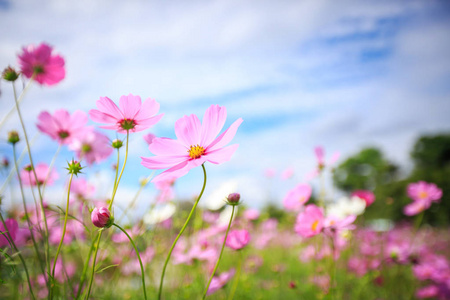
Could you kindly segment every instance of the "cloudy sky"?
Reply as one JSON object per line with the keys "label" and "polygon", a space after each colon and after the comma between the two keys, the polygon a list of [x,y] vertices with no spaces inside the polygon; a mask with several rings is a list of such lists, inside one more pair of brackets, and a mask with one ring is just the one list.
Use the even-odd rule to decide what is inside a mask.
{"label": "cloudy sky", "polygon": [[[282,195],[314,168],[313,147],[322,144],[330,156],[335,150],[341,152],[343,158],[355,153],[365,146],[379,146],[390,159],[408,169],[409,151],[416,138],[423,134],[450,131],[450,6],[447,1],[299,1],[61,1],[16,1],[0,0],[0,68],[16,64],[16,56],[22,46],[43,41],[51,44],[66,59],[67,77],[61,84],[47,89],[34,85],[22,105],[31,137],[36,133],[36,116],[43,110],[53,111],[60,108],[90,110],[101,95],[117,101],[120,96],[131,93],[156,99],[165,115],[161,122],[149,131],[159,136],[174,137],[174,122],[184,115],[194,113],[201,116],[211,104],[225,105],[228,112],[227,126],[241,116],[244,120],[234,140],[240,147],[231,161],[219,166],[207,165],[209,177],[208,194],[224,182],[235,180],[248,205],[259,207],[267,200],[269,191],[274,198]],[[124,204],[137,187],[137,180],[151,172],[140,165],[140,156],[151,156],[140,134],[133,134],[129,161],[120,195]],[[189,197],[197,193],[202,184],[202,174],[199,168],[179,180],[177,188],[180,197]],[[58,146],[44,135],[33,145],[37,161],[49,161]],[[276,179],[270,185],[262,174],[266,168],[275,168],[279,173],[289,167],[294,167],[296,178],[286,182]],[[102,178],[104,189],[111,181],[111,160],[87,172],[90,179]],[[1,82],[0,115],[4,115],[12,105],[11,87]],[[19,127],[15,115],[1,130],[0,155],[10,156],[11,152],[4,140],[8,130]],[[61,166],[72,154],[64,149],[56,162],[61,178],[66,178]],[[151,185],[141,201],[151,201]],[[113,139],[115,134],[106,132]]]}

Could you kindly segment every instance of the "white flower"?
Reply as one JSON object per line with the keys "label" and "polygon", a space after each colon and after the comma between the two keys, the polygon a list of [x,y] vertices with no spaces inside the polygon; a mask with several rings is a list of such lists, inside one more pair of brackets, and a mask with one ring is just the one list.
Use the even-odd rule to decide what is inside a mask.
{"label": "white flower", "polygon": [[338,218],[343,219],[350,215],[360,215],[365,212],[366,202],[358,197],[346,198],[348,197],[343,197],[336,202],[331,204],[326,207],[327,216],[333,216]]}
{"label": "white flower", "polygon": [[212,210],[217,210],[223,207],[226,203],[225,201],[229,194],[234,193],[238,190],[237,189],[238,184],[236,180],[228,180],[221,185],[216,189],[208,195],[205,197],[205,201],[202,201],[205,205],[207,209]]}
{"label": "white flower", "polygon": [[158,207],[156,207],[144,215],[143,220],[145,224],[149,225],[153,225],[164,221],[170,218],[174,214],[176,210],[176,206],[172,203],[167,203],[162,206]]}

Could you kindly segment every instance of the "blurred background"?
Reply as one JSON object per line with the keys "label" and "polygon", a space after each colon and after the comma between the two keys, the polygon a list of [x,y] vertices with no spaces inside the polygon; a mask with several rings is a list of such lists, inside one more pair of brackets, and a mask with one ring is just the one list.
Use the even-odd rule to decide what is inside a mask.
{"label": "blurred background", "polygon": [[[450,3],[445,1],[109,1],[14,1],[0,0],[0,67],[17,66],[17,55],[23,46],[47,42],[65,58],[67,75],[62,83],[48,89],[34,85],[24,101],[23,108],[31,137],[37,134],[36,117],[43,109],[52,112],[63,107],[71,111],[92,109],[100,96],[106,96],[117,102],[121,95],[133,94],[157,99],[165,118],[150,130],[132,135],[129,161],[118,194],[118,203],[126,204],[139,186],[138,180],[152,172],[140,165],[141,157],[151,156],[142,135],[151,132],[159,136],[174,138],[174,123],[181,116],[194,113],[201,116],[212,103],[226,106],[228,113],[227,126],[241,116],[244,120],[234,140],[240,147],[231,161],[222,165],[206,165],[209,177],[204,204],[222,197],[213,192],[221,188],[224,197],[230,188],[241,193],[246,205],[276,213],[286,192],[297,183],[307,181],[316,164],[313,149],[319,145],[324,147],[328,160],[335,151],[341,153],[334,172],[327,177],[334,180],[336,197],[360,188],[374,190],[378,201],[368,209],[366,218],[387,217],[402,219],[402,207],[409,202],[404,193],[407,183],[419,180],[434,182],[445,191],[441,206],[432,207],[426,218],[434,224],[448,224],[450,212]],[[104,197],[109,190],[113,177],[114,157],[86,172],[89,180],[97,184],[98,197]],[[203,172],[198,168],[176,182],[178,199],[189,199],[200,191]],[[56,143],[41,134],[33,145],[36,160],[49,162],[58,147]],[[0,131],[0,157],[13,158],[6,137],[8,130],[20,128],[15,114]],[[1,82],[0,113],[2,117],[13,105],[12,89],[7,83]],[[67,180],[63,166],[74,155],[64,148],[56,163],[61,182]],[[140,197],[142,205],[147,207],[155,193],[151,184]],[[48,191],[49,201],[60,201],[63,190],[61,185]],[[114,132],[105,132],[111,139],[116,138]]]}

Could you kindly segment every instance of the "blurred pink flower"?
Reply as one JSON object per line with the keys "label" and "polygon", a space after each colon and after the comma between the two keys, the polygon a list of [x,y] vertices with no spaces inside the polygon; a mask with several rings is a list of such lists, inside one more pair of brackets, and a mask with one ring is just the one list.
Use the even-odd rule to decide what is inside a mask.
{"label": "blurred pink flower", "polygon": [[239,250],[243,248],[249,243],[250,239],[250,235],[248,231],[244,229],[240,230],[231,230],[228,235],[226,241],[226,246],[230,248],[235,250]]}
{"label": "blurred pink flower", "polygon": [[300,184],[288,192],[283,201],[283,204],[286,210],[295,211],[296,211],[300,210],[303,206],[309,199],[311,195],[312,191],[312,189],[309,184]]}
{"label": "blurred pink flower", "polygon": [[18,229],[18,224],[16,220],[14,219],[6,219],[8,220],[5,220],[6,229],[2,222],[0,222],[0,232],[4,233],[5,234],[0,234],[0,247],[4,247],[9,245],[10,239],[9,241],[9,237],[6,232],[8,231],[13,241],[17,240],[16,239],[16,235],[19,228]]}
{"label": "blurred pink flower", "polygon": [[[439,295],[439,290],[438,286],[434,285],[430,285],[421,288],[417,290],[415,296],[420,299],[433,298],[434,298]],[[446,297],[445,299],[447,299]]]}
{"label": "blurred pink flower", "polygon": [[246,209],[243,214],[244,218],[251,221],[256,220],[259,218],[260,214],[260,212],[256,209]]}
{"label": "blurred pink flower", "polygon": [[75,111],[71,116],[68,111],[64,109],[56,110],[53,115],[52,115],[46,111],[41,112],[38,117],[38,121],[37,126],[40,131],[48,135],[53,139],[57,141],[61,144],[70,144],[75,137],[81,135],[85,132],[86,128],[85,126],[88,120],[86,113],[79,111]]}
{"label": "blurred pink flower", "polygon": [[80,160],[84,159],[90,166],[94,163],[98,163],[108,158],[111,153],[112,153],[113,149],[110,145],[108,137],[98,132],[89,130],[85,132],[82,136],[78,137],[69,145],[69,149],[75,152],[77,156]]}
{"label": "blurred pink flower", "polygon": [[170,201],[174,199],[175,197],[174,189],[173,187],[176,180],[176,178],[166,178],[163,180],[161,180],[154,183],[156,188],[159,192],[157,196],[156,201],[158,203],[165,203]]}
{"label": "blurred pink flower", "polygon": [[64,60],[60,55],[52,55],[52,47],[44,43],[43,43],[38,46],[31,45],[22,48],[22,53],[18,55],[19,64],[20,64],[21,71],[27,78],[31,78],[35,73],[34,80],[41,84],[52,85],[59,83],[65,77]]}
{"label": "blurred pink flower", "polygon": [[351,197],[357,197],[365,201],[366,203],[366,207],[370,206],[375,200],[375,196],[374,193],[368,190],[355,190],[351,195]]}
{"label": "blurred pink flower", "polygon": [[211,282],[207,292],[207,296],[212,294],[223,287],[234,275],[235,274],[235,270],[234,269],[230,269],[229,271],[221,273],[220,275],[216,276],[214,276]]}
{"label": "blurred pink flower", "polygon": [[101,128],[117,130],[120,133],[126,133],[127,131],[134,132],[142,131],[154,125],[162,118],[163,114],[157,115],[160,107],[159,103],[152,99],[148,98],[142,103],[140,96],[135,96],[131,94],[127,96],[121,96],[119,102],[120,110],[112,100],[107,97],[101,97],[96,103],[98,109],[91,109],[89,112],[91,119],[96,122],[110,124],[110,125],[101,126]]}
{"label": "blurred pink flower", "polygon": [[316,146],[314,149],[315,154],[319,168],[321,168],[325,165],[324,156],[324,150],[322,146]]}
{"label": "blurred pink flower", "polygon": [[156,138],[156,137],[154,134],[150,133],[149,133],[145,135],[144,134],[143,138],[147,143],[149,145],[151,144],[154,138]]}
{"label": "blurred pink flower", "polygon": [[79,199],[87,199],[91,197],[95,191],[95,186],[91,184],[89,184],[84,178],[80,178],[78,179],[74,179],[72,180],[70,193]]}
{"label": "blurred pink flower", "polygon": [[408,184],[407,191],[409,197],[415,201],[422,201],[426,203],[438,202],[442,196],[442,190],[433,183],[428,183],[424,181],[418,181],[420,182]]}
{"label": "blurred pink flower", "polygon": [[[41,185],[46,181],[46,185],[50,185],[53,184],[55,180],[57,180],[59,176],[58,175],[54,168],[52,169],[49,174],[49,166],[44,163],[40,163],[35,166],[35,170],[38,184]],[[36,179],[33,173],[33,171],[29,171],[25,169],[22,169],[20,173],[21,180],[24,185],[33,185],[33,186],[37,185],[36,183]]]}
{"label": "blurred pink flower", "polygon": [[264,175],[264,176],[268,178],[272,178],[275,177],[276,173],[276,170],[273,168],[267,168],[266,170],[265,168]]}
{"label": "blurred pink flower", "polygon": [[111,215],[109,211],[106,207],[102,207],[98,208],[94,208],[94,209],[91,214],[91,219],[93,224],[97,227],[101,228],[109,226],[113,220],[111,220]]}
{"label": "blurred pink flower", "polygon": [[409,204],[404,207],[403,211],[405,215],[410,216],[416,215],[430,207],[428,206],[427,206],[425,202],[421,201],[415,201]]}
{"label": "blurred pink flower", "polygon": [[323,228],[324,218],[322,209],[313,204],[309,204],[311,205],[306,206],[304,211],[298,214],[295,226],[295,231],[300,235],[304,237],[311,237],[320,233]]}
{"label": "blurred pink flower", "polygon": [[286,169],[282,172],[281,177],[284,181],[285,180],[292,178],[294,174],[294,169],[292,168],[288,168]]}
{"label": "blurred pink flower", "polygon": [[225,147],[233,138],[239,126],[242,122],[241,117],[237,120],[226,130],[221,135],[217,136],[223,127],[226,120],[226,108],[216,105],[212,105],[206,110],[202,125],[196,115],[185,116],[177,121],[175,125],[175,132],[178,139],[176,140],[165,138],[155,138],[149,146],[149,150],[157,156],[146,158],[142,157],[142,165],[150,169],[168,169],[153,179],[154,182],[174,177],[178,178],[187,174],[190,169],[199,166],[208,161],[214,164],[220,164],[229,160],[236,150],[239,144],[236,144]]}

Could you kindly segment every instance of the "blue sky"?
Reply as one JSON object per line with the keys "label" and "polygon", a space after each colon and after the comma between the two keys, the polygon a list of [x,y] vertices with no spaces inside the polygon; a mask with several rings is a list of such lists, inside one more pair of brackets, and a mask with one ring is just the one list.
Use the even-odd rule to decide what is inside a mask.
{"label": "blue sky", "polygon": [[[90,110],[101,95],[117,101],[121,95],[130,93],[153,98],[160,102],[165,118],[150,131],[159,136],[174,137],[173,125],[176,120],[186,114],[194,113],[201,116],[210,104],[226,105],[228,112],[227,126],[240,116],[245,120],[234,139],[240,146],[232,161],[219,166],[207,166],[209,174],[208,193],[225,181],[235,180],[248,205],[261,206],[267,199],[267,182],[262,175],[264,169],[270,167],[281,171],[290,166],[294,167],[297,178],[287,182],[276,180],[271,184],[272,196],[280,197],[314,167],[313,146],[323,145],[329,155],[339,150],[344,158],[365,146],[377,146],[384,150],[389,158],[408,170],[408,153],[416,138],[424,133],[449,132],[450,92],[450,37],[449,4],[444,1],[172,1],[1,1],[0,6],[0,66],[14,65],[20,48],[31,43],[49,42],[66,59],[67,77],[59,86],[48,88],[33,86],[22,107],[32,136],[37,130],[34,125],[37,116],[41,110],[53,111],[59,108]],[[124,204],[137,187],[137,179],[150,172],[141,166],[139,156],[150,156],[140,134],[135,134],[121,193]],[[182,178],[177,186],[179,197],[189,197],[198,192],[201,184],[201,169]],[[57,145],[42,135],[34,147],[37,160],[50,160]],[[8,84],[1,83],[0,115],[12,105],[12,94]],[[103,187],[108,184],[109,162],[95,169],[104,182]],[[19,127],[15,116],[0,132],[4,138],[8,130]],[[64,150],[58,161],[59,169],[70,153]],[[7,144],[0,143],[1,154],[10,155]],[[152,186],[141,200],[151,202]]]}

